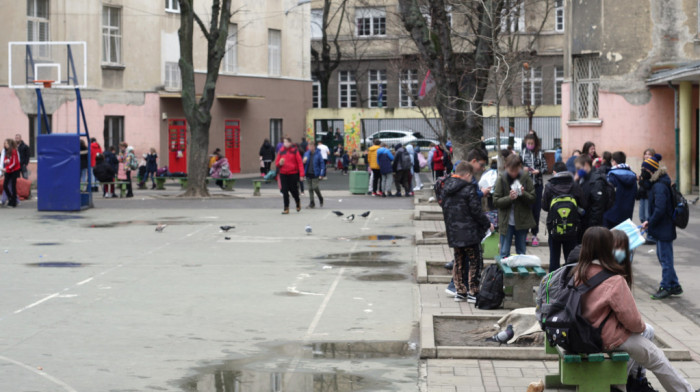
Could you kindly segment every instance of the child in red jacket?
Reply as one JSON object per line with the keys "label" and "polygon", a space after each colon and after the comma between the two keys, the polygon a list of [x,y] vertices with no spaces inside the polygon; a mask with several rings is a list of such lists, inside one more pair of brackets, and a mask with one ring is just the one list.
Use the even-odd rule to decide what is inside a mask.
{"label": "child in red jacket", "polygon": [[4,180],[3,189],[8,199],[8,205],[13,208],[17,206],[17,179],[20,173],[20,161],[16,146],[15,140],[7,138],[4,144],[5,154],[5,159],[3,167]]}
{"label": "child in red jacket", "polygon": [[298,213],[301,209],[298,186],[300,181],[304,181],[304,168],[301,156],[297,148],[292,142],[290,138],[285,138],[283,146],[278,153],[276,161],[276,166],[278,170],[280,180],[281,188],[283,194],[284,208],[282,214],[289,214],[289,193],[291,193],[296,203],[296,209]]}

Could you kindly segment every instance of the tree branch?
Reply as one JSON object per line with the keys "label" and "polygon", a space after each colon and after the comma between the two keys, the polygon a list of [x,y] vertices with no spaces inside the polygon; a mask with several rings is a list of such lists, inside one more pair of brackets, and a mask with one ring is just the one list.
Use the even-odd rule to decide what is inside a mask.
{"label": "tree branch", "polygon": [[210,39],[210,35],[205,25],[198,15],[192,9],[192,12],[194,19],[199,26],[205,38],[208,40]]}

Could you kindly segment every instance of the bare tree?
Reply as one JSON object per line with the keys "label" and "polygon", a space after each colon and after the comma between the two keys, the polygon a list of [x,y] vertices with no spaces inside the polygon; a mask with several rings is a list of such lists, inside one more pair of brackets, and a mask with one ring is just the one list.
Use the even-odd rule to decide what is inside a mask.
{"label": "bare tree", "polygon": [[[194,9],[195,0],[178,0],[180,5],[181,23],[178,33],[180,45],[180,57],[179,64],[182,81],[182,106],[187,120],[190,133],[187,159],[188,165],[188,186],[183,196],[198,197],[208,197],[207,180],[209,137],[209,132],[212,119],[211,110],[215,97],[216,84],[218,79],[221,62],[226,50],[226,42],[231,15],[231,0],[212,0],[209,28],[196,13]],[[207,69],[201,97],[197,101],[195,87],[193,45],[195,23],[198,25],[207,43]]]}
{"label": "bare tree", "polygon": [[316,46],[312,45],[311,50],[311,54],[313,61],[312,75],[318,80],[320,85],[321,103],[321,108],[328,108],[328,93],[331,76],[338,67],[341,61],[342,53],[339,40],[343,25],[344,18],[346,13],[346,6],[347,0],[342,0],[335,9],[331,8],[334,2],[330,0],[324,0],[320,27],[321,33],[320,41]]}

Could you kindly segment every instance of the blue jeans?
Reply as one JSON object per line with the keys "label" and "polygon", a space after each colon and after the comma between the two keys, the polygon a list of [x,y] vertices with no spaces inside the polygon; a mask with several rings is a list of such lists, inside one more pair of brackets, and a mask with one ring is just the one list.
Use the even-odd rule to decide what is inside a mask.
{"label": "blue jeans", "polygon": [[649,214],[649,199],[640,199],[639,202],[639,215],[640,223],[643,223],[648,220]]}
{"label": "blue jeans", "polygon": [[662,268],[662,279],[660,284],[661,288],[668,290],[679,286],[678,278],[674,266],[673,245],[673,241],[663,241],[657,240],[657,254],[659,262]]}
{"label": "blue jeans", "polygon": [[501,258],[509,257],[513,238],[515,235],[515,240],[516,254],[526,254],[526,240],[528,229],[520,230],[516,230],[514,225],[509,225],[507,231],[506,235],[500,235],[500,254]]}

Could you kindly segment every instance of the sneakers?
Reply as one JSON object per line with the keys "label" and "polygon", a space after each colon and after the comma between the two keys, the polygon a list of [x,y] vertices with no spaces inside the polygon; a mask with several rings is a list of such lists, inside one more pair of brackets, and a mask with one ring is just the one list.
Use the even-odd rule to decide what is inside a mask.
{"label": "sneakers", "polygon": [[315,208],[315,204],[311,203],[313,204],[310,204],[306,207],[309,209],[313,209]]}
{"label": "sneakers", "polygon": [[467,299],[468,295],[458,294],[456,294],[454,298],[454,301],[457,302],[467,302]]}
{"label": "sneakers", "polygon": [[445,290],[445,292],[448,296],[453,297],[457,296],[457,294],[455,288],[454,283],[451,282]]}
{"label": "sneakers", "polygon": [[653,388],[651,384],[646,377],[638,378],[629,375],[627,383],[627,391],[642,392],[660,392]]}
{"label": "sneakers", "polygon": [[282,213],[284,215],[288,215],[289,213],[289,208],[285,208]]}
{"label": "sneakers", "polygon": [[467,297],[467,302],[470,303],[474,304],[476,303],[477,297],[470,294],[468,294]]}
{"label": "sneakers", "polygon": [[656,293],[652,295],[651,294],[651,299],[654,300],[660,300],[665,299],[671,297],[672,294],[670,290],[667,290],[662,287],[660,287]]}
{"label": "sneakers", "polygon": [[319,198],[320,206],[320,208],[322,208],[324,204],[324,200],[323,198]]}
{"label": "sneakers", "polygon": [[683,294],[683,290],[681,286],[679,285],[670,290],[672,296],[680,296]]}
{"label": "sneakers", "polygon": [[539,245],[539,241],[537,237],[535,235],[532,239],[532,247],[538,247]]}

